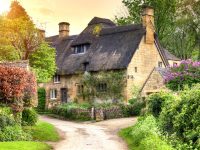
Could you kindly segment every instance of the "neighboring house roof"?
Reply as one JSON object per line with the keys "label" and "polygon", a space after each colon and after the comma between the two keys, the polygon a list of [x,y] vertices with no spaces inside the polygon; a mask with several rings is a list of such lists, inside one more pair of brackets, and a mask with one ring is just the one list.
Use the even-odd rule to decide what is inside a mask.
{"label": "neighboring house roof", "polygon": [[164,78],[167,74],[167,69],[165,68],[156,67],[155,70],[156,71],[161,75],[163,79],[164,79]]}
{"label": "neighboring house roof", "polygon": [[[84,64],[89,62],[87,69],[89,71],[113,70],[122,69],[126,69],[139,45],[143,36],[144,36],[146,32],[144,27],[140,24],[127,25],[123,26],[116,26],[113,22],[108,19],[99,18],[95,17],[90,22],[87,27],[83,31],[83,32],[78,35],[74,36],[70,36],[66,38],[58,38],[58,36],[49,37],[47,40],[50,43],[55,47],[57,51],[57,55],[56,60],[58,69],[57,74],[73,74],[85,71],[84,70]],[[90,46],[86,53],[82,54],[75,54],[72,47],[78,45],[82,44],[90,44]],[[169,64],[167,60],[164,52],[159,43],[158,39],[155,34],[155,40],[157,44],[159,51],[166,66]],[[97,25],[100,25],[99,33],[94,33],[94,30]]]}
{"label": "neighboring house roof", "polygon": [[168,50],[164,49],[164,53],[165,53],[167,59],[170,60],[180,61],[181,59],[170,53]]}

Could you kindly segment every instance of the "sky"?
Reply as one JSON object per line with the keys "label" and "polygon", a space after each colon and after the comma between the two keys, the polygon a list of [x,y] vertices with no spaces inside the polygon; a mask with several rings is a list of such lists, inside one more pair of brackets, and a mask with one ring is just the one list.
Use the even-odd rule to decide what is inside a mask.
{"label": "sky", "polygon": [[[34,22],[37,26],[38,27],[42,29],[45,29],[46,33],[46,36],[49,36],[58,34],[58,23],[61,22],[69,22],[70,24],[70,35],[79,34],[87,25],[92,18],[96,16],[98,17],[107,18],[113,20],[115,15],[118,15],[124,7],[122,3],[122,0],[18,0],[22,6],[26,9],[27,13],[31,16]],[[0,13],[2,13],[9,10],[9,6],[12,0],[0,0]]]}

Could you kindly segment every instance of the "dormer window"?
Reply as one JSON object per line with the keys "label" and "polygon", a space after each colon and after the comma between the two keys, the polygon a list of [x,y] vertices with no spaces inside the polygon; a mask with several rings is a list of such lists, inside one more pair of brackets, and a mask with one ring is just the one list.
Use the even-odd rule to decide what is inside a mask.
{"label": "dormer window", "polygon": [[80,45],[74,46],[74,54],[82,54],[86,52],[90,45],[88,44],[82,44]]}

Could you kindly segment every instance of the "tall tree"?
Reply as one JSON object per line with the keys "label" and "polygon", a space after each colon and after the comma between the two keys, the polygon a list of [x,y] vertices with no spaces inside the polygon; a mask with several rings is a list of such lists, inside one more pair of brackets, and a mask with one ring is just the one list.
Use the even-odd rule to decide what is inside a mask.
{"label": "tall tree", "polygon": [[12,19],[21,18],[21,17],[27,20],[30,20],[30,18],[25,10],[20,4],[17,0],[13,0],[15,1],[12,1],[10,8],[10,10],[7,15],[7,18]]}
{"label": "tall tree", "polygon": [[54,75],[56,69],[55,58],[55,49],[50,46],[45,42],[43,42],[36,51],[32,54],[31,53],[30,60],[30,64],[35,71],[37,76],[37,81],[40,82],[48,82],[52,77],[52,75]]}
{"label": "tall tree", "polygon": [[[0,60],[13,60],[17,59],[22,60],[30,60],[30,64],[31,66],[36,72],[38,79],[39,82],[47,82],[50,78],[50,77],[54,75],[56,69],[55,64],[55,49],[50,48],[47,43],[45,43],[44,38],[41,34],[41,33],[35,26],[23,7],[17,1],[13,1],[11,5],[11,9],[7,16],[5,17],[0,18]],[[4,55],[1,56],[2,52]]]}
{"label": "tall tree", "polygon": [[124,5],[127,7],[129,14],[128,16],[115,16],[115,20],[121,25],[122,24],[129,24],[134,22],[135,23],[141,23],[141,14],[142,6],[145,4],[153,7],[155,11],[155,16],[154,14],[155,20],[155,28],[160,40],[163,41],[165,40],[167,35],[173,32],[171,27],[173,26],[175,18],[174,13],[175,15],[176,10],[177,0],[134,0],[123,0]]}
{"label": "tall tree", "polygon": [[129,24],[133,22],[136,23],[141,23],[140,17],[142,8],[143,3],[144,4],[151,6],[155,9],[155,28],[161,42],[163,46],[182,59],[186,59],[191,58],[193,53],[199,48],[199,59],[200,57],[200,38],[199,34],[200,28],[199,29],[200,23],[200,1],[198,0],[123,0],[124,5],[127,7],[129,14],[128,16],[119,16],[121,17],[116,16],[115,19],[118,24]]}

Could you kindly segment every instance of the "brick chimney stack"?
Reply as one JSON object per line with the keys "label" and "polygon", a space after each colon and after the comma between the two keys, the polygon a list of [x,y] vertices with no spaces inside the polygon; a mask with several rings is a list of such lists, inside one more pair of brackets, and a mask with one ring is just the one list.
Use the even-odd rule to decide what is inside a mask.
{"label": "brick chimney stack", "polygon": [[146,32],[145,41],[147,44],[153,44],[154,42],[154,35],[155,31],[154,22],[154,9],[152,7],[144,5],[142,8],[143,9],[142,12],[142,23],[145,28],[146,28]]}
{"label": "brick chimney stack", "polygon": [[61,38],[69,36],[69,25],[71,25],[67,22],[60,22],[59,25],[59,37]]}

